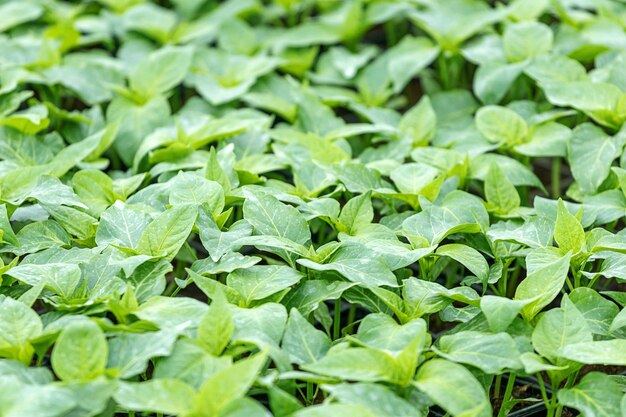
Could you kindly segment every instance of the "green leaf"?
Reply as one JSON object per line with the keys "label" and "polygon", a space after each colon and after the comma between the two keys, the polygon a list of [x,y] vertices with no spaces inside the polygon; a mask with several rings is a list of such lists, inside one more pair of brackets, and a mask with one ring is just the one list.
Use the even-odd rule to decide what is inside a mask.
{"label": "green leaf", "polygon": [[100,246],[112,245],[125,248],[136,248],[140,238],[148,225],[152,220],[148,214],[131,205],[116,201],[113,205],[104,211],[101,215],[95,238],[96,243]]}
{"label": "green leaf", "polygon": [[233,365],[219,371],[214,374],[203,384],[195,398],[194,403],[194,416],[203,416],[210,417],[219,415],[230,404],[234,401],[244,396],[259,375],[259,373],[265,364],[267,356],[265,353],[260,353],[237,362]]}
{"label": "green leaf", "polygon": [[358,383],[352,384],[342,383],[344,384],[326,385],[321,387],[328,392],[342,404],[352,404],[364,406],[369,410],[379,416],[387,417],[412,416],[421,416],[422,414],[417,407],[405,399],[396,394],[389,388],[382,385],[371,383]]}
{"label": "green leaf", "polygon": [[150,54],[147,59],[135,67],[129,76],[130,88],[145,98],[149,98],[161,93],[166,92],[177,85],[184,79],[191,64],[193,50],[189,47],[181,47],[167,46]]}
{"label": "green leaf", "polygon": [[118,97],[111,101],[107,109],[107,120],[112,123],[118,123],[120,127],[114,145],[115,150],[127,166],[132,166],[135,155],[145,137],[166,123],[170,115],[170,108],[166,99],[160,95],[156,95],[144,103],[137,103],[126,97]]}
{"label": "green leaf", "polygon": [[177,340],[171,354],[156,361],[153,377],[156,379],[175,379],[186,383],[197,390],[211,375],[220,370],[229,367],[233,361],[229,356],[216,357],[206,352],[206,350],[196,344],[196,342],[185,338]]}
{"label": "green leaf", "polygon": [[566,251],[570,251],[575,254],[581,251],[585,245],[585,233],[583,228],[578,219],[570,213],[560,198],[558,202],[557,216],[554,234],[554,239],[560,248]]}
{"label": "green leaf", "polygon": [[121,382],[119,387],[113,397],[117,404],[124,409],[138,411],[147,411],[175,415],[182,414],[192,408],[195,390],[185,383],[175,379],[156,379],[143,382]]}
{"label": "green leaf", "polygon": [[525,300],[513,300],[503,297],[499,297],[491,295],[484,295],[480,301],[480,307],[488,322],[490,329],[494,332],[503,332],[509,327],[515,318],[520,312],[524,306],[531,301]]}
{"label": "green leaf", "polygon": [[107,368],[117,373],[117,377],[125,379],[138,375],[146,371],[150,358],[166,356],[171,353],[177,334],[173,332],[160,331],[158,332],[134,333],[124,333],[109,340],[109,356],[107,364]]}
{"label": "green leaf", "polygon": [[[465,368],[461,365],[441,359],[432,359],[419,368],[414,384],[419,389],[427,394],[435,403],[454,416],[467,416],[486,417],[492,415],[491,405],[483,387],[477,379]],[[455,392],[457,395],[451,396],[451,392]]]}
{"label": "green leaf", "polygon": [[297,309],[292,308],[290,312],[281,347],[290,357],[291,361],[299,365],[303,365],[315,362],[324,356],[330,347],[331,341],[325,333],[317,329],[302,316]]}
{"label": "green leaf", "polygon": [[83,203],[89,207],[89,212],[94,216],[100,216],[102,212],[114,202],[115,198],[113,180],[104,173],[96,170],[84,170],[76,173],[72,178],[72,187]]}
{"label": "green leaf", "polygon": [[599,372],[592,372],[585,375],[577,385],[572,388],[566,388],[558,391],[558,399],[560,403],[568,407],[573,408],[581,412],[581,417],[606,417],[617,416],[621,414],[623,393],[620,385],[609,376]]}
{"label": "green leaf", "polygon": [[328,354],[316,362],[301,366],[305,370],[323,375],[349,380],[368,382],[384,381],[393,383],[397,381],[399,371],[391,355],[381,351],[365,348],[348,348],[336,351],[331,350]]}
{"label": "green leaf", "polygon": [[298,264],[310,269],[318,271],[336,271],[344,277],[349,280],[365,286],[380,286],[384,285],[394,287],[398,286],[396,277],[385,263],[378,259],[359,257],[361,258],[343,257],[336,256],[329,263],[323,264],[317,263],[307,259],[299,259]]}
{"label": "green leaf", "polygon": [[594,364],[626,366],[626,339],[615,339],[611,340],[592,341],[568,345],[562,349],[562,357],[584,364]]}
{"label": "green leaf", "polygon": [[512,62],[522,61],[548,52],[552,48],[553,38],[553,34],[550,28],[544,24],[537,22],[521,22],[519,23],[511,24],[506,27],[503,37],[503,44],[506,56]]}
{"label": "green leaf", "polygon": [[171,182],[171,190],[169,198],[169,202],[171,206],[178,206],[188,204],[206,204],[211,214],[216,215],[221,213],[224,207],[224,192],[221,186],[217,182],[208,180],[198,175],[180,172]]}
{"label": "green leaf", "polygon": [[541,315],[536,325],[532,335],[532,343],[535,350],[544,357],[548,359],[554,364],[558,366],[567,366],[571,364],[569,361],[563,359],[562,354],[563,349],[570,345],[578,343],[591,342],[593,339],[589,326],[582,315],[571,302],[568,297],[564,297],[561,308],[552,309]]}
{"label": "green leaf", "polygon": [[104,334],[97,324],[91,321],[81,320],[72,322],[63,329],[56,342],[52,351],[51,360],[52,367],[57,376],[64,381],[79,381],[92,380],[104,373],[107,364],[108,350],[107,342]]}
{"label": "green leaf", "polygon": [[424,146],[428,144],[435,134],[437,122],[437,116],[433,109],[428,96],[423,96],[418,103],[405,113],[400,120],[398,128],[403,134],[408,135],[412,140],[413,146]]}
{"label": "green leaf", "polygon": [[255,234],[274,236],[285,238],[302,245],[309,244],[311,237],[310,231],[306,221],[302,215],[296,208],[284,204],[271,195],[261,193],[245,192],[246,198],[243,205],[244,217],[254,228]]}
{"label": "green leaf", "polygon": [[0,32],[6,31],[14,27],[30,21],[35,20],[43,14],[43,10],[39,5],[31,3],[13,2],[4,3],[0,8],[0,16],[3,16],[2,23],[0,23]]}
{"label": "green leaf", "polygon": [[520,283],[516,290],[514,300],[531,300],[521,311],[523,317],[527,320],[531,320],[559,294],[565,282],[569,268],[571,254],[569,253],[555,261],[553,261],[531,273]]}
{"label": "green leaf", "polygon": [[579,287],[570,293],[569,297],[572,302],[585,318],[593,334],[607,336],[612,322],[619,312],[617,305],[603,297],[592,289],[584,287]]}
{"label": "green leaf", "polygon": [[493,105],[481,107],[476,114],[476,126],[486,139],[491,142],[510,147],[524,142],[528,134],[528,127],[524,119],[515,112],[507,108]]}
{"label": "green leaf", "polygon": [[175,257],[189,235],[197,217],[197,207],[193,205],[180,205],[167,210],[158,216],[150,223],[144,229],[137,243],[137,251],[142,254],[160,257],[170,261]]}
{"label": "green leaf", "polygon": [[594,194],[598,188],[609,174],[611,165],[614,159],[620,155],[621,151],[621,145],[619,146],[598,127],[591,124],[582,124],[574,129],[568,150],[568,159],[574,178],[579,186],[581,191],[586,194]]}
{"label": "green leaf", "polygon": [[24,303],[9,298],[5,298],[0,301],[0,356],[14,359],[25,363],[29,363],[32,357],[34,350],[29,341],[39,336],[43,329],[41,320],[37,313],[31,309]]}
{"label": "green leaf", "polygon": [[505,333],[490,334],[471,331],[462,331],[451,335],[444,335],[439,339],[437,347],[432,347],[437,354],[449,360],[474,366],[486,373],[491,374],[496,374],[501,373],[506,370],[513,370],[521,368],[521,363],[519,359],[520,353],[513,338],[509,334]]}
{"label": "green leaf", "polygon": [[221,293],[217,293],[220,295],[213,298],[213,301],[199,323],[197,333],[197,339],[201,345],[205,348],[208,353],[216,356],[220,355],[229,343],[234,331],[233,317],[229,307]]}
{"label": "green leaf", "polygon": [[261,300],[271,295],[290,287],[298,282],[303,278],[303,274],[294,269],[286,266],[268,265],[257,265],[244,269],[240,269],[232,272],[228,275],[226,283],[230,287],[236,290],[240,295],[245,306],[249,306],[254,300]]}
{"label": "green leaf", "polygon": [[371,200],[371,193],[367,192],[348,201],[342,209],[338,219],[342,230],[351,235],[357,234],[360,229],[372,223],[374,215]]}
{"label": "green leaf", "polygon": [[489,265],[482,255],[474,248],[461,244],[449,244],[440,246],[436,251],[436,254],[451,258],[460,263],[464,266],[478,278],[483,282],[486,282],[489,274]]}
{"label": "green leaf", "polygon": [[486,199],[489,204],[494,207],[497,214],[508,214],[514,211],[520,207],[520,197],[515,187],[503,173],[497,164],[492,164],[489,169],[488,173],[486,177],[484,186]]}
{"label": "green leaf", "polygon": [[621,89],[612,84],[599,82],[581,81],[570,81],[568,82],[556,81],[544,83],[543,89],[547,99],[551,103],[558,106],[569,106],[584,112],[597,122],[605,126],[616,129],[623,123],[623,116],[616,114],[616,108],[622,95]]}

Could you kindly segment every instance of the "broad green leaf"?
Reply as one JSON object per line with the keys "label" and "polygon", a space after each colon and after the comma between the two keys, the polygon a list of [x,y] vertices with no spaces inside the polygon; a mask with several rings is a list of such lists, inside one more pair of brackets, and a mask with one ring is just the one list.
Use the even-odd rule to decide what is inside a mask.
{"label": "broad green leaf", "polygon": [[526,67],[526,62],[507,63],[495,62],[486,62],[478,67],[473,80],[473,89],[477,97],[485,104],[496,104],[502,100],[513,84],[518,77]]}
{"label": "broad green leaf", "polygon": [[124,333],[109,340],[109,355],[106,367],[117,374],[119,378],[127,379],[145,372],[151,358],[166,356],[172,352],[173,347],[177,334],[172,332],[161,332],[131,333]]}
{"label": "broad green leaf", "polygon": [[423,146],[428,144],[435,134],[437,121],[437,117],[432,107],[428,96],[423,96],[418,103],[404,114],[400,121],[398,128],[403,134],[408,135],[412,140],[413,146]]}
{"label": "broad green leaf", "polygon": [[190,66],[193,50],[189,47],[175,47],[167,46],[149,55],[148,58],[133,69],[129,76],[129,81],[131,89],[148,99],[157,94],[166,92],[181,82],[184,78]]}
{"label": "broad green leaf", "polygon": [[503,44],[506,56],[512,62],[522,61],[548,52],[552,48],[553,38],[553,33],[549,27],[539,22],[522,22],[511,24],[506,27],[503,37]]}
{"label": "broad green leaf", "polygon": [[358,343],[373,349],[378,349],[389,353],[396,357],[400,355],[409,345],[412,349],[413,353],[420,353],[427,343],[426,323],[421,319],[414,319],[402,325],[397,324],[392,318],[384,314],[376,314],[372,313],[365,317],[360,324],[357,334],[354,340]]}
{"label": "broad green leaf", "polygon": [[275,236],[288,239],[299,244],[304,245],[309,244],[311,237],[310,231],[306,221],[300,212],[295,208],[282,203],[272,196],[267,194],[246,192],[246,197],[243,208],[244,213],[244,217],[254,228],[255,234]]}
{"label": "broad green leaf", "polygon": [[231,365],[232,359],[227,356],[217,357],[212,355],[193,341],[189,339],[182,338],[177,340],[171,353],[167,356],[156,361],[153,377],[156,379],[173,379],[181,381],[191,386],[196,390],[214,373]]}
{"label": "broad green leaf", "polygon": [[[419,368],[414,384],[419,389],[427,394],[435,403],[454,416],[467,416],[486,417],[492,415],[491,405],[483,387],[477,379],[465,368],[461,365],[441,359],[432,359]],[[451,396],[451,392],[455,392],[457,395]]]}
{"label": "broad green leaf", "polygon": [[327,335],[321,331],[317,329],[302,316],[297,309],[292,308],[290,312],[281,346],[289,355],[291,360],[299,365],[305,365],[316,361],[322,358],[326,353],[330,347],[331,342]]}
{"label": "broad green leaf", "polygon": [[63,329],[56,342],[52,351],[51,360],[52,367],[56,375],[63,381],[80,381],[91,380],[103,374],[105,370],[109,351],[104,333],[96,323],[90,321],[82,320],[73,322]]}
{"label": "broad green leaf", "polygon": [[597,122],[605,126],[616,129],[621,125],[624,120],[622,115],[617,114],[616,108],[620,99],[623,94],[619,88],[612,84],[607,83],[584,81],[570,81],[566,82],[558,81],[544,83],[543,88],[544,92],[549,102],[558,106],[567,106],[572,107],[585,113]]}
{"label": "broad green leaf", "polygon": [[267,356],[265,353],[260,353],[239,361],[233,365],[219,371],[214,374],[203,384],[195,398],[194,402],[193,415],[210,417],[218,415],[232,402],[244,396],[259,375],[259,373],[265,364]]}
{"label": "broad green leaf", "polygon": [[199,205],[205,203],[213,215],[218,215],[224,207],[224,192],[221,186],[217,182],[208,180],[198,175],[194,175],[189,173],[179,173],[171,182],[171,190],[169,198],[170,205],[175,206],[190,204],[195,204]]}
{"label": "broad green leaf", "polygon": [[481,108],[476,114],[476,126],[486,139],[491,142],[500,144],[509,147],[519,144],[525,141],[528,133],[528,127],[524,119],[512,110],[507,108],[493,105],[489,105]]}
{"label": "broad green leaf", "polygon": [[586,320],[592,333],[605,336],[609,334],[610,327],[612,322],[619,312],[617,305],[611,301],[603,297],[592,289],[584,287],[575,288],[569,295],[570,299]]}
{"label": "broad green leaf", "polygon": [[95,170],[84,170],[76,173],[72,179],[72,185],[74,190],[82,202],[86,204],[91,214],[95,216],[100,216],[103,211],[115,201],[114,188],[112,179],[102,172]]}
{"label": "broad green leaf", "polygon": [[532,337],[532,343],[535,350],[544,357],[550,360],[554,365],[561,366],[566,366],[570,365],[569,361],[562,359],[562,351],[569,345],[580,343],[591,342],[593,338],[590,328],[582,315],[571,302],[568,298],[564,298],[561,304],[561,308],[556,308],[548,311],[541,315],[533,332]]}
{"label": "broad green leaf", "polygon": [[137,103],[125,97],[117,97],[110,103],[107,109],[107,120],[120,126],[117,137],[114,143],[114,147],[124,162],[128,165],[132,165],[135,155],[145,137],[156,129],[164,125],[170,115],[170,108],[166,99],[160,95],[156,95],[144,103]]}
{"label": "broad green leaf", "polygon": [[585,235],[584,230],[578,219],[570,213],[560,198],[559,198],[557,216],[554,234],[554,239],[560,248],[566,251],[570,251],[575,254],[581,251],[585,244]]}
{"label": "broad green leaf", "polygon": [[521,309],[521,314],[527,320],[531,320],[559,294],[565,282],[569,268],[571,253],[568,254],[544,266],[529,274],[518,286],[515,293],[514,300],[533,300]]}
{"label": "broad green leaf", "polygon": [[573,176],[579,186],[581,191],[586,194],[594,194],[598,188],[609,174],[611,165],[614,159],[620,155],[622,144],[618,145],[614,140],[606,135],[600,128],[591,124],[583,124],[574,129],[568,150],[568,158]]}
{"label": "broad green leaf", "polygon": [[584,364],[594,364],[626,366],[626,339],[615,339],[611,340],[591,341],[568,345],[562,349],[562,356],[567,359]]}
{"label": "broad green leaf", "polygon": [[261,300],[271,295],[290,287],[300,281],[304,276],[296,270],[286,266],[268,265],[256,265],[245,269],[239,269],[230,273],[227,278],[226,282],[228,286],[236,290],[241,295],[244,305],[249,306],[254,300]]}
{"label": "broad green leaf", "polygon": [[476,367],[486,373],[491,374],[501,373],[506,370],[513,370],[521,368],[521,363],[519,359],[520,352],[518,350],[514,339],[508,333],[498,333],[494,334],[482,333],[471,331],[463,331],[450,335],[445,335],[440,338],[437,346],[433,348],[439,355],[449,360],[462,363]]}
{"label": "broad green leaf", "polygon": [[475,248],[461,244],[448,244],[440,246],[436,251],[436,254],[451,258],[460,263],[476,276],[480,281],[486,282],[489,272],[489,265],[482,255]]}
{"label": "broad green leaf", "polygon": [[571,388],[566,388],[558,391],[558,399],[560,403],[568,407],[573,408],[581,412],[582,417],[601,417],[620,416],[622,408],[621,405],[624,396],[620,385],[609,376],[599,372],[591,372],[583,377],[577,385]]}
{"label": "broad green leaf", "polygon": [[340,224],[340,230],[352,235],[357,234],[360,228],[362,228],[372,223],[374,215],[371,200],[371,193],[367,192],[348,201],[342,209],[338,219]]}
{"label": "broad green leaf", "polygon": [[497,214],[507,214],[512,212],[520,207],[520,197],[515,187],[501,171],[497,164],[492,164],[485,179],[484,189],[487,202],[494,208]]}
{"label": "broad green leaf", "polygon": [[168,414],[182,414],[192,408],[195,390],[185,383],[175,379],[156,379],[143,382],[122,382],[112,398],[123,408],[129,410],[144,411],[149,411]]}
{"label": "broad green leaf", "polygon": [[318,271],[333,271],[337,272],[350,281],[366,286],[381,286],[385,285],[394,287],[398,286],[396,277],[385,263],[378,259],[364,257],[362,258],[342,258],[334,259],[330,262],[325,264],[320,264],[307,259],[299,259],[297,263],[310,269]]}
{"label": "broad green leaf", "polygon": [[336,351],[331,350],[328,354],[316,362],[302,366],[303,369],[311,372],[342,379],[366,382],[372,382],[381,381],[393,383],[397,381],[399,370],[393,358],[390,354],[377,350],[366,348],[348,348]]}
{"label": "broad green leaf", "polygon": [[112,245],[132,249],[136,248],[140,238],[145,229],[152,220],[148,214],[133,206],[125,204],[120,201],[116,201],[113,205],[104,211],[101,215],[98,227],[96,233],[95,240],[98,245]]}
{"label": "broad green leaf", "polygon": [[480,307],[488,322],[490,329],[494,332],[504,332],[512,323],[515,318],[520,312],[524,306],[530,302],[529,300],[512,300],[507,298],[490,295],[484,295],[480,301]]}
{"label": "broad green leaf", "polygon": [[0,8],[0,16],[4,16],[0,25],[0,32],[3,32],[21,24],[37,19],[42,15],[43,10],[38,4],[17,2],[14,1],[3,4]]}
{"label": "broad green leaf", "polygon": [[29,341],[39,336],[43,329],[41,320],[37,313],[31,309],[24,303],[9,298],[0,299],[0,356],[14,359],[25,363],[29,363],[35,350],[30,345]]}
{"label": "broad green leaf", "polygon": [[455,0],[442,3],[438,2],[428,3],[427,9],[412,12],[410,17],[436,40],[444,50],[454,51],[460,43],[467,39],[485,27],[500,20],[504,15],[503,10],[496,10],[479,1],[469,0]]}
{"label": "broad green leaf", "polygon": [[234,327],[232,313],[222,294],[214,298],[209,308],[198,324],[197,337],[198,342],[205,348],[207,352],[218,357],[227,346],[234,331]]}
{"label": "broad green leaf", "polygon": [[170,261],[175,257],[189,235],[197,217],[197,207],[193,205],[180,205],[167,210],[158,216],[150,223],[144,229],[137,243],[137,251],[142,254],[160,257]]}
{"label": "broad green leaf", "polygon": [[395,393],[390,389],[382,385],[371,383],[362,383],[350,384],[345,383],[333,385],[325,385],[321,388],[331,393],[341,404],[350,404],[361,405],[365,407],[380,416],[389,417],[396,417],[421,416],[422,414],[417,407]]}

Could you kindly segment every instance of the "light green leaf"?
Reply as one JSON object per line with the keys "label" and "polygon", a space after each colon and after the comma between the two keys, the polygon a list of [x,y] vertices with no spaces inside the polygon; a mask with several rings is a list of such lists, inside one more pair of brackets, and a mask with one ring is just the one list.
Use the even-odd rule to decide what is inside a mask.
{"label": "light green leaf", "polygon": [[533,332],[532,337],[532,343],[535,350],[544,357],[548,359],[554,364],[558,366],[569,366],[570,362],[562,358],[562,353],[563,349],[570,345],[578,343],[591,342],[593,337],[587,323],[582,315],[571,302],[568,297],[564,297],[561,308],[552,309],[541,315]]}
{"label": "light green leaf", "polygon": [[592,341],[568,345],[562,349],[562,357],[584,364],[613,365],[622,366],[626,366],[626,339],[615,339],[611,340]]}
{"label": "light green leaf", "polygon": [[476,126],[486,139],[494,143],[498,143],[508,147],[516,145],[524,142],[528,134],[528,127],[524,119],[515,112],[507,108],[493,105],[481,107],[476,114]]}
{"label": "light green leaf", "polygon": [[308,364],[316,361],[323,357],[329,349],[331,344],[330,340],[324,332],[318,330],[301,315],[297,309],[292,308],[290,312],[281,346],[289,355],[291,360],[298,365]]}
{"label": "light green leaf", "polygon": [[256,265],[245,269],[239,269],[230,273],[227,277],[227,285],[237,291],[241,295],[244,305],[248,306],[255,300],[260,300],[285,289],[290,287],[298,282],[303,278],[303,274],[292,268],[286,266],[268,265]]}
{"label": "light green leaf", "polygon": [[485,196],[488,203],[495,208],[497,214],[508,214],[520,207],[520,197],[515,187],[503,173],[497,164],[492,164],[485,179]]}
{"label": "light green leaf", "polygon": [[352,235],[357,234],[360,228],[362,228],[370,224],[373,220],[374,215],[371,200],[371,193],[367,192],[348,201],[342,209],[338,219],[340,224],[340,230]]}
{"label": "light green leaf", "polygon": [[223,295],[219,293],[219,295],[213,298],[213,301],[199,323],[197,333],[197,339],[202,346],[211,354],[217,356],[221,354],[228,344],[234,331],[234,327],[232,313]]}
{"label": "light green leaf", "polygon": [[267,355],[264,353],[260,353],[237,362],[233,365],[219,371],[214,374],[203,384],[195,398],[194,403],[194,416],[202,416],[211,417],[219,415],[226,407],[234,401],[244,396],[259,375],[259,373],[266,362]]}
{"label": "light green leaf", "polygon": [[560,198],[558,202],[557,216],[554,234],[554,239],[560,248],[566,251],[570,251],[575,254],[581,251],[585,244],[585,233],[583,228],[578,219],[570,213]]}
{"label": "light green leaf", "polygon": [[575,387],[562,389],[558,391],[558,399],[561,404],[575,409],[581,412],[581,417],[610,417],[622,415],[621,410],[622,399],[624,396],[620,385],[609,376],[599,372],[591,372],[583,377]]}
{"label": "light green leaf", "polygon": [[436,254],[449,257],[460,263],[464,266],[478,278],[483,282],[486,282],[489,272],[489,265],[482,255],[475,249],[466,245],[453,243],[441,246],[436,250]]}
{"label": "light green leaf", "polygon": [[196,206],[192,205],[180,205],[167,210],[158,216],[149,224],[144,229],[137,243],[137,251],[142,254],[161,257],[169,261],[173,259],[185,242],[196,220],[198,211]]}
{"label": "light green leaf", "polygon": [[186,75],[190,65],[193,51],[191,47],[179,47],[167,46],[149,55],[147,59],[133,69],[129,76],[130,88],[145,98],[150,98],[157,94],[166,92],[181,82]]}
{"label": "light green leaf", "polygon": [[521,311],[523,317],[527,320],[531,320],[559,294],[565,282],[569,268],[571,253],[568,254],[544,266],[529,274],[519,285],[516,290],[514,300],[524,300],[533,299],[530,303],[523,307]]}
{"label": "light green leaf", "polygon": [[439,355],[449,360],[474,366],[486,373],[491,374],[501,373],[506,370],[515,370],[522,367],[519,357],[520,353],[513,338],[509,334],[505,333],[490,334],[471,331],[463,331],[450,335],[445,335],[440,338],[437,346],[433,348]]}
{"label": "light green leaf", "polygon": [[121,382],[119,387],[113,397],[119,406],[125,409],[130,410],[148,412],[146,411],[175,415],[182,414],[192,408],[195,390],[185,383],[175,379],[155,379],[142,382]]}
{"label": "light green leaf", "polygon": [[59,336],[52,351],[51,360],[52,367],[57,376],[64,381],[82,381],[91,380],[103,374],[107,364],[108,352],[107,342],[104,334],[97,324],[88,320],[73,321],[65,327]]}
{"label": "light green leaf", "polygon": [[[441,359],[432,359],[419,368],[414,384],[418,388],[423,391],[437,404],[453,416],[476,417],[488,417],[492,415],[491,405],[483,387],[477,379],[465,368],[461,365]],[[456,394],[451,396],[451,391]]]}
{"label": "light green leaf", "polygon": [[541,55],[547,52],[552,48],[553,38],[553,34],[550,28],[544,24],[537,22],[522,22],[511,24],[506,27],[503,37],[503,43],[506,56],[510,61],[515,62],[526,60],[526,59]]}
{"label": "light green leaf", "polygon": [[584,194],[593,194],[607,177],[613,160],[619,156],[621,152],[621,146],[617,146],[615,142],[605,134],[603,130],[596,126],[587,123],[578,126],[574,129],[568,150],[568,160],[575,180]]}

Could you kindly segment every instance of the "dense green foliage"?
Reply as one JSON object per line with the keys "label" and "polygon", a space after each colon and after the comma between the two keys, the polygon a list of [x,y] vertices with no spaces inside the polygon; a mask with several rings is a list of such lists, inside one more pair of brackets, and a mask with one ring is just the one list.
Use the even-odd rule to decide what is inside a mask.
{"label": "dense green foliage", "polygon": [[[507,416],[515,407],[543,404],[539,415],[626,416],[626,291],[626,233],[622,233],[626,211],[626,2],[615,0],[239,0],[99,1],[0,0],[0,417],[177,416],[189,417],[338,416],[420,417],[439,412],[461,417]],[[525,394],[517,380],[535,377],[538,395]]]}

